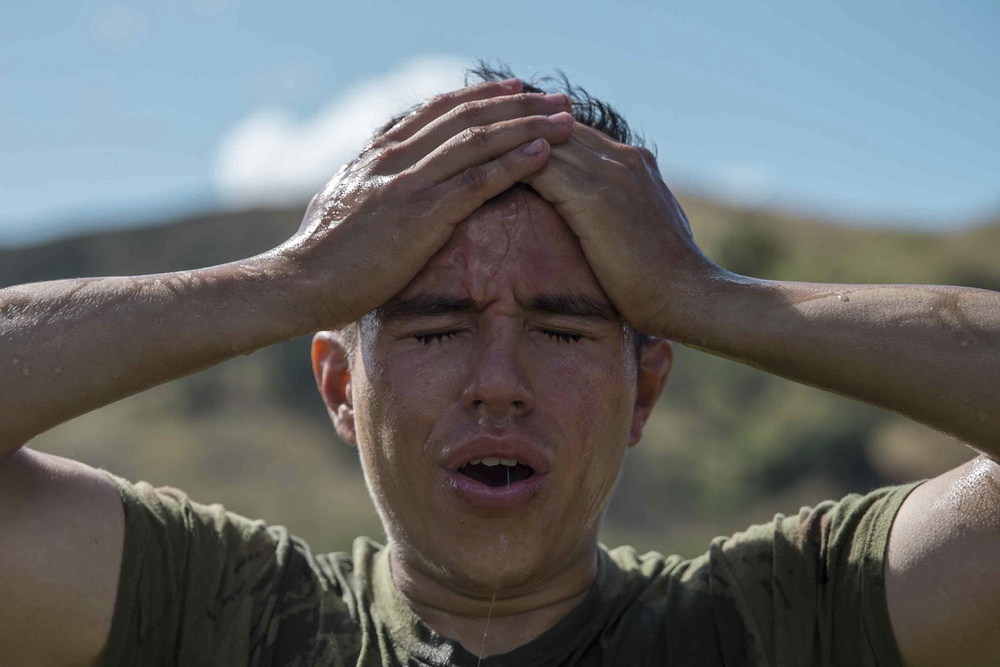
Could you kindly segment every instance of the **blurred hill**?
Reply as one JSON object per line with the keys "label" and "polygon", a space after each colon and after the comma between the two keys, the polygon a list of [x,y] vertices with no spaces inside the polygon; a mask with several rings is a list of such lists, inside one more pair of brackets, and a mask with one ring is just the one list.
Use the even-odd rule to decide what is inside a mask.
{"label": "blurred hill", "polygon": [[[705,548],[710,538],[770,519],[775,512],[794,513],[802,505],[936,474],[972,457],[971,451],[950,439],[895,415],[681,347],[676,366],[642,444],[630,452],[605,524],[603,541],[692,556]],[[204,372],[146,392],[64,424],[37,438],[31,446],[106,468],[129,479],[179,487],[201,502],[219,502],[242,514],[286,525],[320,549],[346,549],[358,533],[381,539],[382,531],[367,495],[355,451],[337,440],[315,390],[308,359],[309,339],[303,338],[235,359]],[[764,210],[737,209],[689,196],[683,202],[699,242],[713,260],[735,272],[756,277],[820,282],[915,283],[953,284],[1000,290],[1000,221],[949,236],[875,230]],[[198,217],[153,227],[61,240],[36,247],[0,250],[0,286],[69,277],[153,273],[195,268],[243,258],[274,247],[297,229],[302,210],[259,211]]]}

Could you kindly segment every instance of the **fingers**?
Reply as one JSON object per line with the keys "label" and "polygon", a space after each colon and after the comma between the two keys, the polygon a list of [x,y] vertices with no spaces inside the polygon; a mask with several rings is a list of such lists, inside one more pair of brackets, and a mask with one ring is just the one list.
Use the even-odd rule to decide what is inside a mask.
{"label": "fingers", "polygon": [[429,196],[438,203],[434,213],[441,218],[457,222],[464,219],[489,199],[502,193],[540,169],[549,157],[550,147],[546,139],[535,139],[527,144],[519,146],[493,160],[464,169],[445,182],[431,189]]}
{"label": "fingers", "polygon": [[575,127],[573,136],[574,140],[594,150],[598,151],[609,150],[616,151],[621,148],[630,148],[629,146],[619,143],[604,133],[581,123]]}
{"label": "fingers", "polygon": [[606,204],[604,200],[611,191],[631,188],[633,170],[619,160],[619,143],[597,137],[588,137],[590,145],[585,145],[580,139],[580,126],[578,125],[570,140],[551,149],[549,158],[544,168],[530,174],[522,180],[556,207],[581,239],[589,233],[585,224],[573,224],[579,220],[588,221],[595,212]]}
{"label": "fingers", "polygon": [[659,175],[658,165],[654,156],[648,149],[626,145],[616,141],[599,131],[577,123],[569,140],[553,148],[548,171],[556,171],[565,166],[572,166],[578,177],[591,182],[584,187],[590,187],[594,181],[613,183],[626,179],[645,178],[645,174]]}
{"label": "fingers", "polygon": [[408,116],[403,119],[386,133],[387,138],[397,142],[408,139],[436,119],[446,114],[459,105],[500,96],[508,96],[520,93],[523,86],[517,78],[498,82],[485,82],[459,90],[439,95],[426,102]]}
{"label": "fingers", "polygon": [[572,132],[573,118],[564,112],[553,116],[535,116],[505,121],[486,126],[470,127],[437,148],[412,167],[411,171],[421,174],[421,180],[429,185],[442,182],[474,165],[482,165],[536,139],[543,139],[549,144],[565,142]]}
{"label": "fingers", "polygon": [[582,124],[577,124],[572,137],[572,141],[576,142],[604,156],[634,167],[644,166],[658,172],[658,166],[656,157],[650,149],[620,143],[602,132]]}
{"label": "fingers", "polygon": [[538,115],[550,115],[570,111],[571,107],[568,98],[562,94],[519,94],[494,97],[487,99],[466,101],[453,108],[443,115],[434,119],[412,136],[406,143],[408,150],[411,154],[423,156],[470,128],[492,125],[503,121]]}
{"label": "fingers", "polygon": [[586,199],[594,195],[601,185],[611,183],[628,168],[617,160],[618,156],[596,150],[580,142],[575,131],[572,137],[561,145],[553,146],[547,166],[544,170],[533,175],[525,182],[536,190],[552,203],[558,205],[574,197]]}
{"label": "fingers", "polygon": [[[520,181],[527,184],[545,199],[558,208],[571,203],[581,203],[593,196],[600,186],[599,180],[586,167],[585,163],[577,159],[567,159],[569,146],[565,145],[552,148],[545,168],[530,173]],[[557,158],[557,147],[560,154]]]}
{"label": "fingers", "polygon": [[610,161],[617,161],[614,156],[608,155],[583,144],[574,136],[559,147],[559,151],[553,153],[553,157],[561,163],[570,165],[583,172],[596,172],[604,166],[601,162]]}

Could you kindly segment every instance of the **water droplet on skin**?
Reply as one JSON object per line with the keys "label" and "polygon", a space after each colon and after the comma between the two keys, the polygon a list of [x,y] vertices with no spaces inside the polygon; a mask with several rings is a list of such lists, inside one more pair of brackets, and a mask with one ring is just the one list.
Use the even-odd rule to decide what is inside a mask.
{"label": "water droplet on skin", "polygon": [[62,369],[60,368],[62,367],[55,367],[53,371],[53,373],[57,375],[61,374]]}
{"label": "water droplet on skin", "polygon": [[27,376],[30,374],[30,370],[26,365],[24,368],[23,366],[22,372],[23,376]]}
{"label": "water droplet on skin", "polygon": [[849,297],[847,295],[843,294],[837,294],[837,297],[838,301],[843,302],[847,302],[849,301]]}

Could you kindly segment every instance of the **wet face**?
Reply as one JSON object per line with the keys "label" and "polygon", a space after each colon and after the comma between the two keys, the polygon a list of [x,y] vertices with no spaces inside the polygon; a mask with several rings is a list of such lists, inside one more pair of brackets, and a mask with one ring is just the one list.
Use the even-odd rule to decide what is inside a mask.
{"label": "wet face", "polygon": [[458,589],[489,594],[496,586],[530,589],[575,559],[592,557],[600,517],[617,479],[625,450],[635,439],[636,367],[631,337],[589,268],[576,237],[549,204],[534,194],[516,191],[479,210],[459,226],[451,240],[401,294],[364,320],[352,369],[353,418],[367,481],[393,546],[394,557],[430,576],[447,580]]}

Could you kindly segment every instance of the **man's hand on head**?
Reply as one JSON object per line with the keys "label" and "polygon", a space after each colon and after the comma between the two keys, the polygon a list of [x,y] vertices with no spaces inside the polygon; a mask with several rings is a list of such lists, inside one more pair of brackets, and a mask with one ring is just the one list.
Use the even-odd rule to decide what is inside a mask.
{"label": "man's hand on head", "polygon": [[661,177],[653,154],[646,149],[625,145],[590,127],[577,123],[569,141],[552,149],[547,165],[522,180],[553,204],[579,238],[587,258],[605,291],[623,317],[639,331],[670,338],[674,323],[682,319],[686,295],[696,296],[698,287],[722,271],[702,254],[695,243],[683,210]]}
{"label": "man's hand on head", "polygon": [[566,96],[522,93],[519,80],[485,83],[434,98],[379,136],[352,163],[346,166],[313,198],[300,229],[280,250],[311,287],[310,301],[318,307],[316,317],[319,328],[339,328],[361,317],[401,291],[447,240],[455,226],[493,196],[498,195],[546,164],[551,145],[566,142],[573,128]]}

